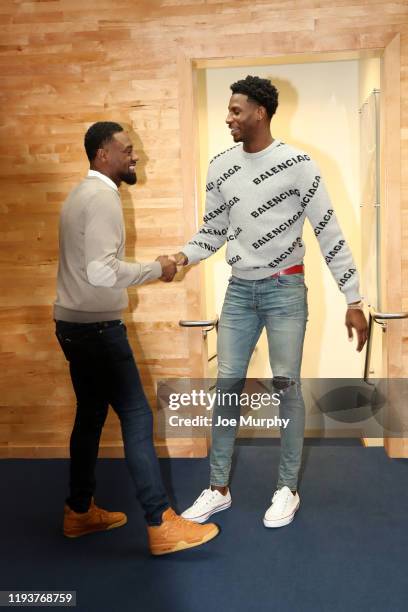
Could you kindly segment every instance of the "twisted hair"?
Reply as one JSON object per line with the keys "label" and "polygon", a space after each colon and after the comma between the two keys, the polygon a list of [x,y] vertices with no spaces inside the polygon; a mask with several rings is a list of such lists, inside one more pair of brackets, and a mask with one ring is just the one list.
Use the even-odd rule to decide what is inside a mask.
{"label": "twisted hair", "polygon": [[278,105],[278,90],[268,79],[264,79],[256,76],[252,76],[248,75],[245,79],[240,80],[232,84],[230,88],[234,94],[244,94],[252,101],[266,108],[266,110],[270,120],[275,113]]}

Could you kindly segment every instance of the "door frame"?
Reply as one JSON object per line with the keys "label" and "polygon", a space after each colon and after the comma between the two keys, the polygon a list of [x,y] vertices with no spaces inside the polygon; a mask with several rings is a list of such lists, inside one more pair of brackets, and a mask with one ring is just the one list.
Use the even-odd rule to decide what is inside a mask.
{"label": "door frame", "polygon": [[[334,61],[381,56],[381,250],[381,293],[383,309],[389,311],[402,311],[401,210],[401,126],[400,103],[401,47],[399,33],[377,34],[354,37],[340,35],[329,38],[316,36],[304,39],[301,47],[289,34],[285,45],[280,38],[279,45],[270,37],[260,37],[258,42],[239,56],[231,57],[230,48],[225,38],[215,37],[209,49],[198,46],[180,49],[178,57],[179,105],[183,199],[183,210],[185,222],[185,241],[198,229],[199,194],[199,153],[197,87],[196,77],[198,68],[207,68],[270,64],[304,63],[312,61]],[[398,322],[389,326],[383,353],[383,376],[393,378],[404,376],[402,349],[403,326]],[[202,266],[196,266],[187,273],[185,279],[188,298],[187,315],[189,319],[202,319],[205,315],[204,275]],[[187,332],[192,378],[203,378],[206,374],[206,347],[196,329]],[[408,439],[384,438],[384,447],[390,457],[408,457]],[[197,448],[204,449],[204,440],[196,439]],[[392,269],[386,263],[393,262]]]}

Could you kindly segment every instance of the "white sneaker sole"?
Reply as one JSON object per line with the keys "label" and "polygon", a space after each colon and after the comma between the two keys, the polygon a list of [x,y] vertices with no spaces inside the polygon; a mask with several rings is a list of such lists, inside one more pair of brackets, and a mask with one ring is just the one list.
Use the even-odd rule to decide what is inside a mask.
{"label": "white sneaker sole", "polygon": [[300,502],[299,502],[291,514],[282,518],[273,520],[267,519],[264,516],[263,522],[265,527],[270,528],[277,528],[285,526],[289,524],[293,521],[295,515],[300,506]]}
{"label": "white sneaker sole", "polygon": [[186,516],[183,512],[181,515],[184,519],[201,524],[205,522],[214,514],[222,511],[228,509],[231,505],[232,501],[231,500],[215,508],[204,514],[191,517],[192,516]]}

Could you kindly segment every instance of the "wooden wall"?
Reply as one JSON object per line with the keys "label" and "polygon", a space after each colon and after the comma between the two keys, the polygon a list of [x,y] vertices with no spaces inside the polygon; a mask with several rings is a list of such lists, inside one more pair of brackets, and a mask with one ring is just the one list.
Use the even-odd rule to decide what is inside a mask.
{"label": "wooden wall", "polygon": [[[194,225],[194,199],[183,198],[182,146],[187,142],[180,123],[180,103],[185,103],[180,77],[180,56],[207,57],[269,54],[330,51],[340,47],[382,47],[399,32],[401,36],[401,134],[403,178],[402,191],[402,291],[396,308],[408,310],[408,175],[404,168],[408,160],[408,3],[365,0],[149,0],[48,0],[28,1],[2,0],[0,14],[1,143],[0,255],[0,456],[66,456],[74,403],[66,363],[53,336],[52,308],[57,262],[57,231],[59,211],[66,194],[88,169],[82,145],[84,131],[95,120],[115,120],[131,128],[141,157],[138,187],[122,189],[128,236],[128,255],[149,261],[163,252],[169,253],[181,246]],[[178,319],[200,315],[200,271],[196,269],[178,282],[167,286],[158,282],[130,291],[130,311],[126,315],[130,336],[148,394],[154,397],[154,382],[157,378],[197,374],[201,369],[201,338],[178,327]],[[112,456],[122,453],[117,419],[110,417],[103,436],[104,452]],[[408,373],[408,335],[401,344],[401,375]],[[187,443],[185,454],[193,454]]]}

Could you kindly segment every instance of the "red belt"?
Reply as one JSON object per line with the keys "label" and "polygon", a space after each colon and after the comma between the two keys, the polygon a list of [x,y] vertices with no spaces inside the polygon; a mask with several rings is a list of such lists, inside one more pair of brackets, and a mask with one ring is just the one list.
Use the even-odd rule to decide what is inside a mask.
{"label": "red belt", "polygon": [[295,265],[285,269],[279,271],[270,277],[275,278],[281,275],[288,275],[300,273],[304,273],[304,265],[302,264],[298,264],[300,265]]}

